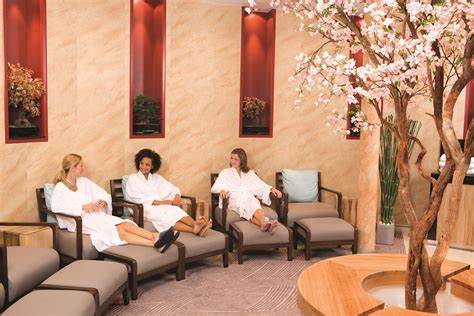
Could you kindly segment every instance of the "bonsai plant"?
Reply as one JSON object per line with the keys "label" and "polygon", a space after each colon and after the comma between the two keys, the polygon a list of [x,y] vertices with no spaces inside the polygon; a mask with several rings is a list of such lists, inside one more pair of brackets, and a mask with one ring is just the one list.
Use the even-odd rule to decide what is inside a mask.
{"label": "bonsai plant", "polygon": [[32,128],[36,133],[38,129],[32,124],[29,119],[40,116],[40,105],[39,101],[45,92],[45,88],[43,82],[40,78],[33,78],[34,71],[19,64],[13,64],[7,63],[8,71],[7,79],[8,91],[8,106],[11,108],[16,110],[17,118],[11,127],[10,125],[10,131],[16,128]]}
{"label": "bonsai plant", "polygon": [[161,120],[160,116],[161,112],[161,107],[159,102],[149,96],[143,95],[139,95],[134,98],[133,105],[133,133],[160,133],[161,131],[160,124]]}
{"label": "bonsai plant", "polygon": [[248,118],[252,121],[254,125],[259,125],[260,123],[260,116],[263,111],[264,111],[266,104],[266,102],[256,97],[245,97],[243,103],[243,116],[244,118]]}
{"label": "bonsai plant", "polygon": [[[377,238],[376,242],[380,244],[393,244],[394,238],[394,225],[393,212],[398,193],[399,181],[396,164],[398,151],[396,139],[387,126],[382,126],[379,160],[379,173],[381,192],[381,200],[380,223],[377,224]],[[416,138],[421,127],[421,123],[417,121],[408,119],[408,135]],[[410,137],[407,142],[408,152],[408,158],[410,158],[414,147],[414,140]],[[394,126],[397,124],[392,115],[385,117],[385,122]]]}

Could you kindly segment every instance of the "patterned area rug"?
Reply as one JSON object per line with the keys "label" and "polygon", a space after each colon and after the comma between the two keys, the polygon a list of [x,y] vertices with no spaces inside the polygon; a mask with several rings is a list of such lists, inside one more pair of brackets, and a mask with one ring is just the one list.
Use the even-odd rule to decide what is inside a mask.
{"label": "patterned area rug", "polygon": [[[267,315],[302,315],[297,305],[297,282],[298,276],[302,270],[314,263],[332,257],[351,254],[350,248],[341,248],[313,250],[311,261],[305,261],[302,249],[296,250],[294,259],[290,262],[286,260],[286,251],[251,251],[244,253],[244,261],[242,265],[237,264],[235,252],[229,256],[230,263],[228,268],[223,268],[221,256],[211,258],[188,266],[185,281],[175,282],[175,275],[171,272],[143,282],[139,286],[139,298],[127,306],[121,305],[121,299],[106,312],[107,315]],[[402,234],[396,236],[394,245],[377,245],[376,252],[395,253],[405,253]]]}

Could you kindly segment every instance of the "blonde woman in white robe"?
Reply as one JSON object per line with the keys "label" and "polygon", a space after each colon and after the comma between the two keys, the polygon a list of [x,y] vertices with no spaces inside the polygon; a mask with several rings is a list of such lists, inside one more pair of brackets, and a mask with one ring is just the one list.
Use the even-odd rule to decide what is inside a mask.
{"label": "blonde woman in white robe", "polygon": [[189,232],[200,236],[205,237],[212,224],[202,216],[195,221],[183,210],[179,206],[181,202],[181,194],[179,189],[157,173],[161,166],[161,157],[155,151],[148,149],[141,149],[135,156],[135,166],[138,173],[131,174],[128,178],[124,194],[126,199],[132,202],[143,204],[145,219],[152,222],[155,228],[159,231],[172,227],[178,231]]}
{"label": "blonde woman in white robe", "polygon": [[[111,197],[107,192],[86,177],[82,177],[84,166],[82,157],[76,154],[68,154],[63,160],[61,169],[55,178],[55,187],[52,194],[51,205],[52,211],[64,213],[82,217],[83,234],[89,234],[93,245],[100,252],[111,246],[123,245],[128,243],[136,245],[154,247],[163,252],[178,238],[180,232],[175,232],[171,229],[156,233],[149,232],[139,227],[131,221],[112,216]],[[60,228],[65,228],[73,233],[77,230],[73,219],[58,216],[58,223]]]}
{"label": "blonde woman in white robe", "polygon": [[238,213],[240,217],[260,226],[262,231],[267,231],[272,235],[275,229],[279,223],[275,220],[268,221],[264,216],[264,212],[258,199],[261,199],[264,204],[271,205],[270,192],[279,198],[283,195],[280,191],[262,181],[247,165],[247,156],[245,151],[240,148],[236,148],[231,152],[230,161],[230,168],[222,170],[212,187],[211,192],[220,194],[220,205],[223,198],[229,198],[229,209]]}

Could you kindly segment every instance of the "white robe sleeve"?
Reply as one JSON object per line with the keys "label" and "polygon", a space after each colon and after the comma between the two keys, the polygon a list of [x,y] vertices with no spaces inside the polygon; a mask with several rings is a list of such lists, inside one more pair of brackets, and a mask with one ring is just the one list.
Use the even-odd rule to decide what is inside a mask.
{"label": "white robe sleeve", "polygon": [[87,181],[86,182],[90,189],[92,194],[92,201],[90,202],[94,202],[100,200],[106,201],[107,205],[105,208],[105,212],[110,215],[112,215],[112,202],[111,195],[107,193],[104,189],[92,181],[86,178],[82,178]]}
{"label": "white robe sleeve", "polygon": [[142,189],[143,184],[141,183],[139,178],[137,174],[131,174],[128,179],[126,186],[126,194],[128,199],[133,202],[142,204],[147,205],[152,205],[152,204],[155,199],[152,197],[144,193]]}
{"label": "white robe sleeve", "polygon": [[211,188],[211,193],[219,194],[222,190],[227,191],[229,190],[229,186],[225,184],[229,182],[227,169],[223,169],[219,174],[216,180]]}
{"label": "white robe sleeve", "polygon": [[[75,199],[71,197],[70,190],[62,183],[60,182],[56,184],[52,194],[51,203],[51,210],[56,213],[60,212],[76,216],[82,216],[82,205],[79,200]],[[76,226],[74,219],[58,216],[58,223],[60,228],[67,228],[68,231],[75,232]]]}
{"label": "white robe sleeve", "polygon": [[160,175],[157,175],[158,179],[158,185],[159,185],[158,189],[160,193],[163,197],[163,200],[169,199],[172,200],[177,194],[181,195],[179,188],[175,186],[170,182]]}
{"label": "white robe sleeve", "polygon": [[259,199],[261,199],[263,203],[267,205],[271,205],[270,194],[272,186],[271,186],[267,184],[257,176],[253,170],[249,170],[249,191]]}

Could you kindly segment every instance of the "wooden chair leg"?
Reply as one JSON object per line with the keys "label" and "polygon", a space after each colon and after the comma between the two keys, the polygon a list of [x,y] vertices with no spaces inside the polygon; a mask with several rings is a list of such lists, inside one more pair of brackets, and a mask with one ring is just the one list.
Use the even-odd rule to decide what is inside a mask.
{"label": "wooden chair leg", "polygon": [[131,297],[132,300],[136,300],[138,297],[138,277],[132,275],[131,279],[129,283],[130,283]]}
{"label": "wooden chair leg", "polygon": [[122,294],[124,305],[128,305],[129,304],[130,296],[130,292],[128,284],[127,284],[123,292],[122,293]]}
{"label": "wooden chair leg", "polygon": [[307,239],[306,241],[305,244],[305,260],[310,260],[311,254],[311,250],[310,243]]}
{"label": "wooden chair leg", "polygon": [[293,231],[289,228],[288,227],[289,237],[289,242],[287,250],[288,261],[292,261],[293,257]]}
{"label": "wooden chair leg", "polygon": [[225,235],[225,246],[224,253],[222,255],[223,263],[223,267],[226,268],[228,267],[229,259],[229,253],[228,251],[230,239],[228,235]]}

